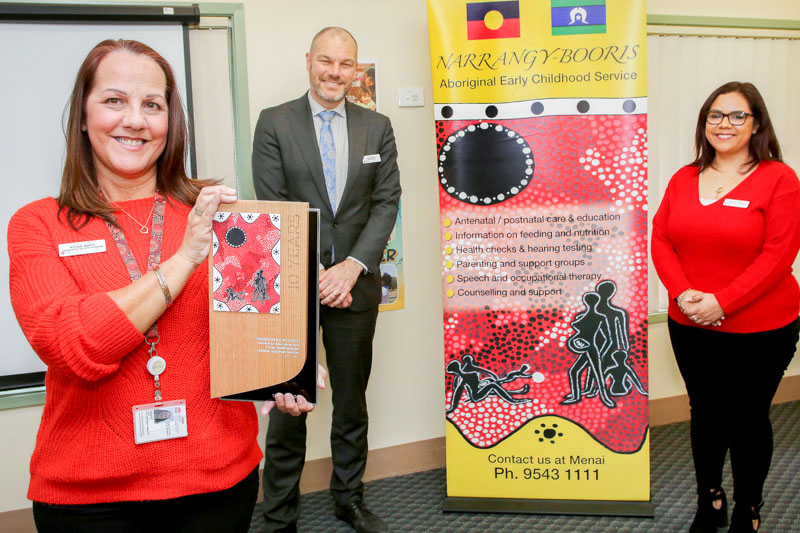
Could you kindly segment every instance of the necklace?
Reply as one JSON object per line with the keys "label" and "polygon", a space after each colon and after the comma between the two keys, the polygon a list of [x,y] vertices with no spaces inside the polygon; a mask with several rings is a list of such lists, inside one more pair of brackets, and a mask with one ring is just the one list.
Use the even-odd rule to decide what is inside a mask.
{"label": "necklace", "polygon": [[[716,188],[715,191],[715,197],[718,198],[720,197],[725,189],[725,185],[726,187],[732,180],[733,182],[733,178],[727,182],[723,185]],[[734,178],[736,177],[738,176],[734,176]]]}
{"label": "necklace", "polygon": [[155,203],[149,214],[144,224],[141,223],[123,208],[115,203],[111,202],[114,206],[118,208],[138,225],[140,226],[139,232],[142,234],[149,234],[149,229],[147,225],[153,213],[154,207],[155,207]]}
{"label": "necklace", "polygon": [[729,185],[738,178],[742,178],[743,174],[736,172],[733,177],[728,179],[721,185],[717,187],[714,191],[715,195],[715,199],[719,199],[726,188]]}

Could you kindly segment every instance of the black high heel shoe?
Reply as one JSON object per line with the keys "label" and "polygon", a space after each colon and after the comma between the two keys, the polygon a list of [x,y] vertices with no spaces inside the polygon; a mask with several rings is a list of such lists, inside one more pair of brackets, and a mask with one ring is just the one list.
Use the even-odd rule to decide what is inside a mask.
{"label": "black high heel shoe", "polygon": [[[755,507],[748,506],[737,503],[734,507],[732,514],[730,527],[727,533],[749,533],[758,531],[761,524],[760,510],[764,503],[763,501]],[[758,524],[754,529],[752,521],[757,521]]]}
{"label": "black high heel shoe", "polygon": [[[698,507],[693,521],[689,529],[689,533],[716,533],[718,528],[728,525],[727,504],[727,498],[722,488],[717,488],[712,490],[701,490],[698,495]],[[717,501],[721,501],[721,506],[717,510],[713,504]]]}

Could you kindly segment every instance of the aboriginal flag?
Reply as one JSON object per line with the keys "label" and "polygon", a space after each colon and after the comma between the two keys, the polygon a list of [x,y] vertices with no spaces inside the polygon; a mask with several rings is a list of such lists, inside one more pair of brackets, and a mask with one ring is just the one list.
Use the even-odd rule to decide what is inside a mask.
{"label": "aboriginal flag", "polygon": [[475,2],[467,4],[467,34],[468,40],[512,38],[520,38],[519,0],[512,1],[501,1]]}

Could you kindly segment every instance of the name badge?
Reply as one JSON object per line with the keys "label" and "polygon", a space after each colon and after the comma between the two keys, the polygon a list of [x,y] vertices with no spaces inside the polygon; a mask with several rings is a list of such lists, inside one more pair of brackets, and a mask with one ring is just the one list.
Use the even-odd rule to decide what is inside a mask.
{"label": "name badge", "polygon": [[381,159],[380,154],[374,154],[370,155],[364,155],[362,163],[364,164],[377,163],[381,161]]}
{"label": "name badge", "polygon": [[188,432],[185,399],[156,403],[133,406],[135,444],[140,444],[164,440],[187,437]]}
{"label": "name badge", "polygon": [[58,245],[59,253],[59,257],[64,257],[88,254],[106,252],[106,241],[102,239],[98,240],[78,242],[60,244]]}
{"label": "name badge", "polygon": [[747,208],[749,205],[749,201],[732,199],[728,198],[724,200],[723,205],[726,206],[741,208]]}

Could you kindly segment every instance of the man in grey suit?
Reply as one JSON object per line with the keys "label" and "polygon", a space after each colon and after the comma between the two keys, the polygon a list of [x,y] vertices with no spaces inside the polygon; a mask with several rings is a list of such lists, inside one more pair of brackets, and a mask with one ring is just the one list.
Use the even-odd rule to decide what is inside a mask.
{"label": "man in grey suit", "polygon": [[[396,218],[401,191],[393,131],[388,117],[349,103],[345,98],[355,78],[357,63],[357,43],[350,33],[340,27],[325,28],[313,38],[306,60],[311,90],[298,99],[262,111],[256,127],[253,152],[254,185],[258,199],[266,200],[306,201],[321,212],[320,319],[333,396],[333,417],[331,435],[333,470],[330,487],[334,499],[336,516],[354,526],[358,532],[389,531],[384,522],[364,505],[362,477],[366,466],[368,417],[365,394],[372,362],[372,343],[381,295],[379,262]],[[305,414],[295,418],[278,413],[270,414],[265,453],[263,510],[268,531],[295,531],[299,511],[299,481],[304,461],[306,433]]]}

